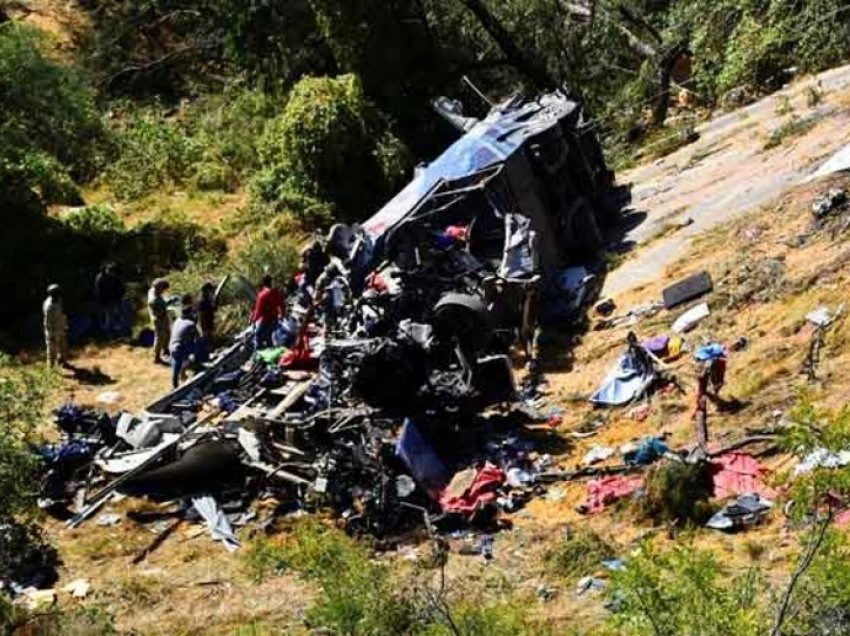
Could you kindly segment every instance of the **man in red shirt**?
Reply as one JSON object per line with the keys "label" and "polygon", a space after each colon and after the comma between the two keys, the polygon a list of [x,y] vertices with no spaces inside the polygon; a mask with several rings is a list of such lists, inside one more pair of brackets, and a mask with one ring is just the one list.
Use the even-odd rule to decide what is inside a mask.
{"label": "man in red shirt", "polygon": [[272,286],[272,279],[270,275],[265,275],[262,280],[262,288],[257,295],[254,309],[251,318],[254,325],[254,334],[255,350],[260,350],[272,346],[272,335],[280,318],[285,314],[284,303],[284,296],[280,290]]}

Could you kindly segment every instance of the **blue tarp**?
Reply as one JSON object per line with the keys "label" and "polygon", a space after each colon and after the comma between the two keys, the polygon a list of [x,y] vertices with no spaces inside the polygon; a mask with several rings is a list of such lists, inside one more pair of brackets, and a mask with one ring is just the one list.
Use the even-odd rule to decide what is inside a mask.
{"label": "blue tarp", "polygon": [[616,406],[626,404],[640,397],[645,391],[654,378],[653,368],[644,366],[641,362],[630,350],[621,357],[616,366],[609,374],[595,394],[591,396],[590,401],[597,405]]}

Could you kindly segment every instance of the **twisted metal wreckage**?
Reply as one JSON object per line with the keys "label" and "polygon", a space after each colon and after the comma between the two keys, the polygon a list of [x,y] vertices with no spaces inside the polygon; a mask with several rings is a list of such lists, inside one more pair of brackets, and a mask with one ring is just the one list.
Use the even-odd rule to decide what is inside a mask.
{"label": "twisted metal wreckage", "polygon": [[600,223],[613,211],[613,177],[578,102],[556,91],[530,100],[518,96],[494,108],[482,121],[462,117],[454,103],[437,100],[444,114],[467,132],[430,165],[419,168],[411,183],[361,227],[335,226],[324,249],[308,253],[300,292],[290,297],[285,328],[278,334],[286,349],[254,353],[248,330],[214,358],[204,371],[148,407],[138,418],[124,412],[114,424],[69,406],[57,416],[63,431],[91,445],[69,464],[53,471],[53,498],[78,496],[77,513],[66,522],[73,527],[85,522],[117,491],[161,499],[194,498],[195,508],[226,541],[235,539],[206,495],[213,494],[223,510],[244,509],[257,496],[270,491],[279,503],[274,515],[300,508],[330,507],[343,517],[349,530],[386,536],[425,522],[438,526],[491,522],[498,507],[516,509],[532,482],[546,477],[547,461],[521,433],[527,419],[547,418],[527,407],[533,384],[518,390],[508,349],[518,344],[535,364],[535,335],[541,322],[567,320],[583,304],[592,274],[576,262],[601,247]]}

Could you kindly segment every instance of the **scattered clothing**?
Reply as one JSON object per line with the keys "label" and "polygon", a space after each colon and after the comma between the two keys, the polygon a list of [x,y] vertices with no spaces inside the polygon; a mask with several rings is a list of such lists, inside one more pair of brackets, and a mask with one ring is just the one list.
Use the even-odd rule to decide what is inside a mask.
{"label": "scattered clothing", "polygon": [[589,466],[607,459],[614,455],[615,451],[613,448],[600,445],[594,445],[584,456],[582,460],[582,465]]}
{"label": "scattered clothing", "polygon": [[644,358],[637,354],[635,349],[631,349],[622,356],[615,367],[608,375],[599,389],[591,396],[590,401],[597,405],[618,406],[628,403],[642,396],[655,378],[654,371],[651,364]]}
{"label": "scattered clothing", "polygon": [[646,350],[659,357],[660,357],[666,353],[670,340],[669,336],[665,335],[658,335],[643,342],[642,345]]}
{"label": "scattered clothing", "polygon": [[642,346],[648,351],[660,359],[667,361],[672,361],[678,358],[685,349],[685,342],[683,338],[676,335],[672,336],[660,335],[649,339],[642,343]]}
{"label": "scattered clothing", "polygon": [[607,559],[603,559],[601,562],[604,567],[610,571],[621,571],[625,569],[625,564],[623,560],[618,558],[611,558]]}
{"label": "scattered clothing", "polygon": [[669,447],[660,439],[656,437],[648,437],[640,442],[635,449],[628,448],[623,454],[624,462],[628,465],[647,465],[651,464],[669,452]]}
{"label": "scattered clothing", "polygon": [[818,220],[830,214],[837,209],[842,209],[846,207],[848,202],[848,194],[845,190],[837,188],[831,188],[828,192],[814,200],[811,208],[813,216]]}
{"label": "scattered clothing", "polygon": [[503,471],[489,462],[477,471],[462,471],[455,476],[440,496],[439,502],[444,512],[451,513],[458,513],[471,518],[481,507],[494,503],[498,497],[498,489],[505,481],[505,475]]}
{"label": "scattered clothing", "polygon": [[715,497],[721,499],[742,494],[755,493],[767,497],[775,497],[775,491],[764,484],[763,479],[769,471],[750,455],[742,453],[730,452],[711,459]]}
{"label": "scattered clothing", "polygon": [[837,453],[833,453],[824,448],[819,448],[808,454],[794,469],[794,476],[802,474],[808,473],[819,467],[831,469],[846,466],[850,461],[850,450],[844,450]]}
{"label": "scattered clothing", "polygon": [[278,364],[281,358],[287,351],[286,347],[275,347],[256,351],[255,357],[266,364],[271,365]]}
{"label": "scattered clothing", "polygon": [[580,507],[579,512],[586,514],[594,514],[600,512],[612,504],[624,498],[632,495],[642,488],[644,481],[643,476],[628,476],[616,475],[593,480],[587,483],[588,495],[587,503]]}
{"label": "scattered clothing", "polygon": [[520,489],[532,486],[537,480],[537,476],[532,472],[515,466],[508,469],[506,473],[506,484],[512,488]]}
{"label": "scattered clothing", "polygon": [[602,579],[590,576],[586,576],[579,580],[576,586],[576,594],[581,595],[588,591],[600,591],[605,589],[607,585],[606,581]]}
{"label": "scattered clothing", "polygon": [[194,507],[207,524],[213,539],[222,542],[228,551],[233,552],[237,550],[241,545],[238,539],[235,535],[225,514],[219,507],[215,499],[211,496],[193,497],[192,502]]}
{"label": "scattered clothing", "polygon": [[835,317],[827,306],[821,306],[806,315],[806,320],[817,327],[828,327],[835,319]]}
{"label": "scattered clothing", "polygon": [[723,358],[727,355],[725,349],[722,344],[715,343],[710,344],[698,347],[694,355],[696,361],[703,362]]}

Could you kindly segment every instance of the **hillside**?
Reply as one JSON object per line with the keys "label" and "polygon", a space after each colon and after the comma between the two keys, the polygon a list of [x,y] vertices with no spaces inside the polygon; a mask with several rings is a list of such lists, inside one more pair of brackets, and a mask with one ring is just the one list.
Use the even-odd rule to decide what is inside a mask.
{"label": "hillside", "polygon": [[[772,425],[794,404],[797,387],[808,385],[800,372],[810,336],[802,316],[822,304],[836,309],[844,300],[844,251],[840,237],[819,230],[801,247],[788,247],[788,240],[810,231],[812,200],[831,187],[848,187],[847,178],[777,188],[755,205],[745,196],[724,206],[724,215],[686,209],[701,181],[693,157],[713,162],[712,175],[728,192],[760,187],[749,173],[733,168],[743,146],[761,147],[776,118],[772,106],[781,96],[775,95],[754,106],[767,113],[761,126],[726,132],[722,144],[707,135],[700,141],[650,165],[630,171],[638,210],[647,210],[648,220],[634,230],[638,244],[606,281],[606,288],[618,279],[629,281],[629,290],[611,293],[620,311],[657,299],[667,283],[706,268],[720,282],[727,270],[736,271],[766,259],[782,259],[786,270],[780,279],[742,279],[739,283],[772,290],[759,301],[727,302],[728,282],[708,297],[713,316],[688,335],[689,342],[749,340],[745,351],[730,354],[727,392],[747,405],[736,414],[710,414],[711,440],[735,441],[745,429]],[[63,579],[86,578],[94,585],[90,601],[115,611],[119,630],[135,633],[197,632],[197,616],[204,615],[205,633],[231,633],[250,625],[260,633],[298,630],[300,613],[309,605],[310,587],[291,573],[252,584],[243,559],[227,555],[188,525],[139,565],[127,564],[153,537],[146,527],[126,521],[111,529],[49,530],[63,557]],[[713,550],[733,573],[758,564],[778,585],[794,562],[795,542],[777,509],[762,526],[732,536],[701,528],[673,539],[655,525],[636,519],[628,508],[586,517],[574,510],[586,498],[586,480],[548,486],[546,496],[534,498],[523,512],[510,516],[513,528],[496,535],[494,560],[487,565],[472,557],[450,554],[448,566],[449,587],[486,598],[536,598],[541,587],[555,591],[552,601],[533,600],[532,617],[559,632],[570,628],[593,631],[604,623],[607,613],[597,595],[575,595],[572,575],[562,578],[547,565],[546,555],[558,549],[566,527],[591,530],[606,538],[618,555],[628,556],[640,538],[655,536],[654,543],[661,551],[680,544]],[[665,332],[677,312],[663,313],[628,326],[579,335],[566,363],[561,341],[551,349],[545,368],[551,391],[546,404],[565,413],[556,431],[565,441],[551,450],[556,465],[571,470],[592,445],[617,446],[665,431],[673,448],[692,444],[693,364],[683,357],[670,370],[683,381],[687,394],[655,397],[648,418],[635,422],[624,408],[599,412],[606,424],[591,439],[569,442],[569,435],[595,414],[579,397],[589,395],[621,352],[629,329],[643,337]],[[850,95],[844,87],[825,92],[823,114],[815,127],[771,151],[755,152],[756,162],[790,170],[811,169],[841,142],[834,134],[846,115],[839,105]],[[167,380],[150,378],[146,356],[120,348],[80,352],[79,366],[97,368],[120,381],[115,387],[126,397],[121,407],[136,408],[159,393]],[[818,383],[810,386],[819,405],[841,408],[848,386],[841,370],[848,361],[847,326],[842,318],[829,332]],[[701,219],[702,231],[691,231],[690,226],[652,238],[652,229],[670,221],[669,209]],[[103,387],[84,387],[68,379],[63,392],[82,402],[89,402]],[[412,537],[407,547],[382,558],[403,568],[409,548],[422,554],[428,543]],[[666,242],[676,242],[667,263],[653,259],[653,273],[646,274],[644,258]],[[765,462],[774,474],[794,464],[790,455],[778,455]],[[109,509],[121,513],[140,508],[139,502],[127,501]],[[675,171],[676,188],[659,185],[659,179]],[[664,203],[641,198],[639,193],[656,190]],[[814,81],[808,79],[788,90],[793,94]],[[143,384],[131,379],[142,375],[148,378]],[[776,172],[760,170],[767,178]]]}
{"label": "hillside", "polygon": [[[815,219],[811,206],[830,191],[850,191],[848,173],[806,179],[846,142],[850,87],[844,6],[806,1],[794,10],[779,2],[562,3],[400,2],[392,11],[370,2],[212,3],[204,14],[178,3],[0,1],[0,74],[0,207],[9,226],[0,239],[5,261],[0,283],[12,301],[0,319],[0,412],[9,424],[0,444],[0,549],[0,580],[19,548],[2,530],[7,518],[58,551],[57,596],[27,609],[0,596],[0,625],[16,634],[402,634],[483,636],[493,634],[808,634],[846,631],[850,556],[844,516],[850,493],[846,467],[794,474],[809,450],[850,448],[847,304],[850,212],[844,202]],[[470,105],[481,99],[460,78],[469,74],[484,94],[504,96],[520,86],[533,90],[551,79],[581,87],[610,165],[621,165],[615,181],[631,191],[631,202],[606,230],[604,257],[594,264],[598,291],[576,320],[541,331],[541,385],[528,403],[545,416],[520,430],[549,478],[512,489],[523,506],[502,505],[496,524],[433,536],[421,524],[389,537],[347,536],[345,515],[292,509],[272,490],[251,499],[248,519],[235,530],[243,546],[229,553],[197,519],[183,520],[175,500],[122,496],[109,501],[78,529],[35,508],[30,444],[59,439],[48,412],[66,402],[136,414],[169,390],[171,375],[135,337],[148,324],[144,295],[153,278],[165,275],[179,294],[228,274],[288,281],[298,268],[298,248],[339,221],[362,221],[407,182],[418,162],[429,160],[458,136],[429,109],[432,96],[446,92]],[[702,493],[706,462],[665,459],[621,473],[642,480],[641,489],[588,514],[589,484],[623,469],[620,448],[655,436],[683,457],[695,457],[696,349],[710,342],[727,347],[726,409],[708,404],[709,452],[754,435],[765,436],[741,449],[764,468],[758,481],[775,503],[760,522],[730,533],[705,527],[705,521],[731,499]],[[93,313],[93,276],[106,262],[117,262],[127,286],[129,335],[109,340],[89,323],[72,341],[73,370],[48,370],[42,362],[39,307],[48,281],[62,284],[69,316]],[[706,301],[711,314],[684,336],[691,349],[657,366],[663,378],[648,395],[621,407],[599,408],[587,401],[624,354],[630,331],[641,341],[664,335],[685,310]],[[704,270],[712,276],[713,291],[682,306],[639,314],[671,284]],[[222,344],[249,322],[246,299],[231,286],[219,309]],[[807,316],[821,306],[832,312],[814,370],[806,365],[817,331]],[[527,381],[526,355],[511,347],[515,377]],[[612,453],[584,474],[586,455],[601,450]],[[63,588],[80,578],[91,585],[80,599]],[[783,596],[794,572],[801,572],[785,605]],[[610,315],[594,309],[605,298],[614,302]],[[479,545],[492,537],[492,557]]]}

